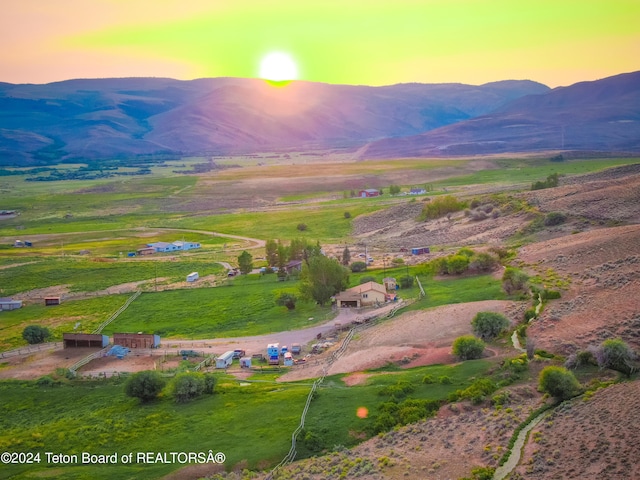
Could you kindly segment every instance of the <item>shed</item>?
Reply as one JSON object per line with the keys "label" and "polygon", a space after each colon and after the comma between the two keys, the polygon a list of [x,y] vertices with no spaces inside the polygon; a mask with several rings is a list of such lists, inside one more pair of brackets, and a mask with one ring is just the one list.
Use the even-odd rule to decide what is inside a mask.
{"label": "shed", "polygon": [[216,358],[216,368],[226,368],[230,366],[232,364],[234,352],[232,351],[228,351]]}
{"label": "shed", "polygon": [[412,248],[411,251],[412,255],[417,255],[430,253],[430,248],[428,247],[415,247],[417,248]]}
{"label": "shed", "polygon": [[64,348],[94,347],[103,348],[109,344],[109,337],[105,335],[99,334],[73,333],[63,333],[63,344]]}
{"label": "shed", "polygon": [[44,300],[46,306],[59,305],[61,302],[61,297],[45,297]]}
{"label": "shed", "polygon": [[385,287],[387,291],[392,291],[397,289],[397,283],[395,278],[391,277],[385,277],[383,280],[383,284]]}
{"label": "shed", "polygon": [[14,310],[22,307],[22,300],[15,300],[11,298],[0,298],[0,311],[10,310]]}
{"label": "shed", "polygon": [[187,274],[186,281],[189,282],[194,282],[199,279],[199,275],[198,272],[193,272],[188,275]]}
{"label": "shed", "polygon": [[240,367],[243,368],[251,368],[252,364],[251,365],[252,359],[251,357],[242,357],[240,360]]}
{"label": "shed", "polygon": [[136,250],[137,255],[151,255],[155,253],[155,249],[152,247],[144,247]]}
{"label": "shed", "polygon": [[154,334],[132,333],[113,333],[113,343],[127,348],[134,349],[140,348],[141,349],[145,349],[158,348],[160,345],[160,336]]}
{"label": "shed", "polygon": [[294,354],[300,354],[302,349],[300,344],[296,343],[293,343],[291,348],[291,352]]}

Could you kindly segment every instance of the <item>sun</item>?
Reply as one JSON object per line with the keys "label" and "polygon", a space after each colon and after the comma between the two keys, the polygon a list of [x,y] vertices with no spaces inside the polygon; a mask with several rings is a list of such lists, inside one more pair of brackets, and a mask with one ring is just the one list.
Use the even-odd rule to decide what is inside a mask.
{"label": "sun", "polygon": [[260,63],[259,73],[259,77],[269,81],[280,82],[296,80],[298,76],[298,70],[295,62],[289,54],[281,52],[272,52],[263,57]]}

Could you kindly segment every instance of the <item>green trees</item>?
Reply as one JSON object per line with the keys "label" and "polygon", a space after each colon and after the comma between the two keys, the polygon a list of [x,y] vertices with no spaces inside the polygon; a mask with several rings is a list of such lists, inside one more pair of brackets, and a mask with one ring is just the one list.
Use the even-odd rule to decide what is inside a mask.
{"label": "green trees", "polygon": [[333,295],[345,289],[348,285],[349,271],[336,261],[326,257],[323,255],[319,254],[310,256],[303,268],[301,276],[300,292],[304,297],[313,299],[321,305],[327,303]]}
{"label": "green trees", "polygon": [[153,371],[144,371],[133,374],[128,380],[125,385],[125,394],[130,397],[138,398],[143,402],[148,402],[156,398],[165,386],[165,379],[161,376],[159,372]]}
{"label": "green trees", "polygon": [[50,339],[51,334],[48,328],[37,325],[30,325],[25,327],[22,333],[22,338],[30,344],[36,344],[45,342],[49,337]]}
{"label": "green trees", "polygon": [[251,272],[253,268],[253,264],[252,262],[253,258],[251,254],[249,254],[245,249],[238,257],[238,261],[239,269],[242,274],[247,274]]}
{"label": "green trees", "polygon": [[511,324],[509,321],[504,315],[493,312],[479,312],[473,319],[471,323],[475,334],[479,337],[484,340],[492,339],[496,337]]}
{"label": "green trees", "polygon": [[400,193],[401,189],[401,187],[397,185],[390,185],[389,189],[389,193],[392,195],[396,195]]}
{"label": "green trees", "polygon": [[572,372],[563,367],[555,366],[548,366],[541,371],[539,377],[539,389],[544,392],[559,400],[565,400],[573,397],[582,391],[582,387]]}
{"label": "green trees", "polygon": [[356,261],[351,264],[350,268],[352,272],[356,273],[365,271],[367,268],[367,264],[364,262],[360,261]]}
{"label": "green trees", "polygon": [[522,291],[526,288],[529,277],[525,273],[521,271],[511,267],[507,267],[504,273],[502,278],[503,284],[503,288],[506,293],[510,295],[518,291]]}
{"label": "green trees", "polygon": [[485,345],[483,341],[471,335],[466,335],[457,338],[453,343],[452,348],[452,352],[462,360],[468,360],[481,358],[484,351]]}

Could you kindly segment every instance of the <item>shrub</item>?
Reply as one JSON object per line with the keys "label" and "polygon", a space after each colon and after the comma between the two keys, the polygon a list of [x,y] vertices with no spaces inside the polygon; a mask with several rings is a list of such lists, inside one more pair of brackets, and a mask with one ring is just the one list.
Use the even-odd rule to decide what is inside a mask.
{"label": "shrub", "polygon": [[422,382],[425,384],[432,384],[436,383],[436,381],[432,375],[431,375],[428,374],[423,377]]}
{"label": "shrub", "polygon": [[414,283],[414,277],[413,277],[409,275],[406,275],[399,278],[399,284],[402,289],[407,289],[412,287]]}
{"label": "shrub", "polygon": [[471,323],[475,334],[483,340],[495,338],[510,325],[509,321],[503,314],[492,312],[479,312],[473,319]]}
{"label": "shrub", "polygon": [[484,351],[485,345],[483,341],[471,335],[457,337],[453,343],[452,350],[453,354],[457,356],[462,360],[476,359],[481,358]]}
{"label": "shrub", "polygon": [[37,344],[45,342],[49,338],[52,336],[48,328],[37,325],[30,325],[25,327],[22,333],[22,338],[30,344]]}
{"label": "shrub", "polygon": [[542,296],[543,300],[548,300],[557,299],[561,298],[561,293],[558,291],[545,289],[544,291],[543,289]]}
{"label": "shrub", "polygon": [[464,255],[454,255],[447,257],[447,274],[460,274],[467,270],[470,262],[468,257]]}
{"label": "shrub", "polygon": [[298,299],[294,294],[287,292],[282,292],[277,298],[275,303],[279,306],[285,306],[289,311],[294,310]]}
{"label": "shrub", "polygon": [[472,259],[470,263],[468,268],[484,272],[492,271],[498,266],[499,262],[495,257],[488,253],[484,252],[480,253]]}
{"label": "shrub", "polygon": [[457,390],[455,394],[458,400],[465,399],[471,400],[473,404],[477,404],[481,403],[491,394],[497,390],[497,386],[494,382],[487,378],[483,378],[477,380],[470,386],[463,390]]}
{"label": "shrub", "polygon": [[142,371],[132,375],[127,381],[125,385],[125,394],[130,397],[134,397],[139,399],[143,402],[148,402],[156,398],[165,386],[166,380],[156,371]]}
{"label": "shrub", "polygon": [[300,231],[306,231],[308,228],[306,224],[304,223],[299,223],[296,228]]}
{"label": "shrub", "polygon": [[52,387],[57,385],[61,382],[56,381],[51,375],[46,375],[37,379],[36,384],[37,386],[42,387]]}
{"label": "shrub", "polygon": [[620,372],[628,376],[638,369],[634,362],[638,356],[635,353],[625,342],[620,339],[608,339],[603,342],[599,348],[595,352],[595,357],[598,363],[601,368],[609,368]]}
{"label": "shrub", "polygon": [[397,257],[392,259],[392,264],[396,265],[400,265],[404,264],[404,259],[399,257]]}
{"label": "shrub", "polygon": [[424,221],[424,220],[440,218],[448,214],[462,210],[467,206],[466,202],[458,201],[455,197],[448,195],[443,197],[439,197],[425,204],[420,215],[420,220]]}
{"label": "shrub", "polygon": [[172,391],[175,401],[179,403],[184,403],[196,398],[205,392],[205,380],[203,374],[196,372],[185,372],[179,374],[173,379],[172,386]]}
{"label": "shrub", "polygon": [[545,216],[544,221],[544,225],[547,226],[556,226],[561,224],[565,222],[567,217],[563,214],[558,212],[550,212]]}
{"label": "shrub", "polygon": [[504,273],[502,278],[503,284],[503,288],[506,293],[510,295],[518,291],[522,291],[526,288],[529,277],[525,273],[521,271],[511,267],[507,267]]}
{"label": "shrub", "polygon": [[344,218],[347,219],[351,218],[351,216],[350,212],[346,211],[348,212],[344,212]]}
{"label": "shrub", "polygon": [[462,247],[456,254],[457,255],[462,255],[468,257],[466,258],[470,258],[473,257],[475,253],[472,249],[466,247]]}
{"label": "shrub", "polygon": [[558,400],[565,400],[573,397],[582,391],[582,387],[572,372],[563,367],[555,366],[548,366],[541,371],[539,377],[539,386],[540,390],[550,395]]}
{"label": "shrub", "polygon": [[361,277],[359,281],[360,286],[361,285],[370,282],[375,282],[376,280],[376,278],[374,276],[366,275],[362,277]]}
{"label": "shrub", "polygon": [[367,268],[367,266],[365,262],[357,261],[351,264],[350,268],[352,272],[356,273],[365,271]]}
{"label": "shrub", "polygon": [[204,376],[204,393],[207,394],[213,394],[214,392],[215,386],[217,383],[217,378],[214,374],[210,373],[206,373]]}

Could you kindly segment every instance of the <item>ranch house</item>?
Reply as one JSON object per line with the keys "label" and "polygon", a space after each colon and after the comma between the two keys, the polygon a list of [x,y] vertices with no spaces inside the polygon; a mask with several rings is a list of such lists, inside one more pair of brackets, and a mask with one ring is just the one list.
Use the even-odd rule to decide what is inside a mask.
{"label": "ranch house", "polygon": [[384,286],[375,282],[367,282],[367,283],[353,287],[337,294],[335,297],[336,303],[339,308],[346,307],[359,308],[384,303],[387,299],[387,292]]}
{"label": "ranch house", "polygon": [[166,242],[157,242],[153,243],[147,244],[148,247],[152,247],[157,252],[170,252],[178,250],[178,247],[174,244]]}
{"label": "ranch house", "polygon": [[201,247],[200,243],[194,242],[178,241],[173,242],[173,244],[176,248],[177,250],[188,251],[188,250],[201,248]]}

